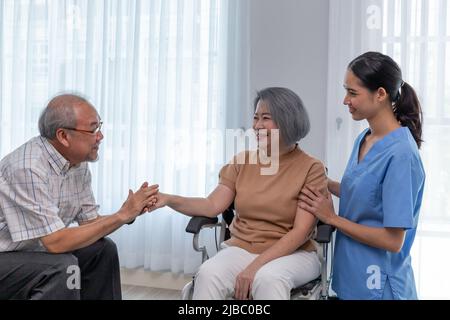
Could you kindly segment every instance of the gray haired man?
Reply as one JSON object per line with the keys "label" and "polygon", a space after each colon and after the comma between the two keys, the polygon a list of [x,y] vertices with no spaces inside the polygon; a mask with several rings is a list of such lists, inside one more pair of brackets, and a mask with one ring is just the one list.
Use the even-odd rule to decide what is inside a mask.
{"label": "gray haired man", "polygon": [[[146,182],[134,193],[130,190],[127,198],[117,213],[100,217],[91,186],[91,175],[87,163],[97,160],[99,147],[103,137],[101,129],[102,123],[96,109],[81,96],[65,94],[52,99],[42,113],[39,120],[40,136],[33,138],[1,160],[0,169],[0,299],[121,299],[120,273],[117,249],[113,241],[105,237],[123,225],[131,222],[154,205],[158,185],[149,186]],[[74,222],[79,224],[74,227],[68,227]]]}

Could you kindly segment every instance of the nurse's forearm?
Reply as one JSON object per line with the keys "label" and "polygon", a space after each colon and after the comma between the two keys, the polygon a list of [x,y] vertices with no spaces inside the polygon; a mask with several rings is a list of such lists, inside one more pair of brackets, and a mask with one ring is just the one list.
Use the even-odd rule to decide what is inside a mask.
{"label": "nurse's forearm", "polygon": [[370,246],[390,251],[396,253],[400,252],[404,242],[405,232],[403,228],[383,228],[371,227],[355,223],[349,220],[339,216],[335,216],[330,223],[343,233],[357,241]]}
{"label": "nurse's forearm", "polygon": [[340,183],[336,181],[329,179],[328,180],[328,188],[331,193],[337,197],[340,197]]}

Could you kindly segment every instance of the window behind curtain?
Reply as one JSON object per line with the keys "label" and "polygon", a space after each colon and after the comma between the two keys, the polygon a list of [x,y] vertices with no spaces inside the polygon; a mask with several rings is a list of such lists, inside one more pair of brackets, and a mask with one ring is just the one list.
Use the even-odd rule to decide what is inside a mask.
{"label": "window behind curtain", "polygon": [[421,299],[449,298],[450,280],[446,273],[450,265],[450,256],[449,252],[450,240],[450,95],[450,1],[444,0],[384,0],[383,47],[383,51],[395,59],[402,68],[404,79],[416,89],[424,111],[424,141],[421,154],[426,170],[426,184],[417,237],[412,253],[416,280]]}
{"label": "window behind curtain", "polygon": [[[145,180],[159,184],[161,191],[185,195],[205,196],[215,186],[219,169],[224,163],[221,135],[212,136],[210,130],[225,128],[225,96],[226,69],[232,58],[226,56],[230,45],[228,32],[229,10],[239,14],[237,1],[204,0],[0,0],[0,157],[4,156],[33,136],[38,135],[37,122],[40,112],[51,97],[60,92],[80,93],[89,99],[96,107],[104,123],[104,140],[101,145],[99,162],[91,165],[93,173],[93,188],[102,213],[113,213],[119,209],[130,188],[134,190]],[[122,265],[129,267],[143,266],[150,269],[190,273],[201,263],[200,255],[193,252],[190,235],[184,233],[187,217],[163,209],[143,218],[139,222],[121,229],[113,235],[118,245]]]}

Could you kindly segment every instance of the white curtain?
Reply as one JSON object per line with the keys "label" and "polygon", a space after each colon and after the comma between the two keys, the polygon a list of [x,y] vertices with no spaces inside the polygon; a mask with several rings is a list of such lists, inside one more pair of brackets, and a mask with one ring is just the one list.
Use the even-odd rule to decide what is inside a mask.
{"label": "white curtain", "polygon": [[446,273],[450,268],[450,256],[448,248],[450,244],[450,173],[448,167],[450,160],[450,83],[448,78],[450,74],[450,1],[444,0],[379,0],[373,1],[341,0],[330,2],[329,74],[328,89],[327,118],[329,131],[327,135],[327,162],[331,177],[337,179],[341,178],[355,138],[363,127],[367,127],[367,123],[357,123],[352,120],[342,102],[344,95],[343,80],[347,65],[354,58],[365,51],[374,50],[383,52],[394,58],[401,66],[404,79],[416,89],[424,111],[424,143],[421,152],[427,176],[425,191],[417,236],[412,251],[413,265],[420,299],[450,299],[450,279]]}
{"label": "white curtain", "polygon": [[[0,157],[4,156],[31,137],[38,134],[37,125],[38,116],[49,98],[60,92],[76,92],[86,96],[96,107],[104,122],[104,140],[101,146],[100,160],[91,166],[93,173],[93,189],[103,214],[109,214],[117,211],[126,197],[128,188],[137,189],[143,181],[160,184],[160,191],[189,196],[203,196],[208,194],[217,182],[218,171],[225,161],[223,149],[224,132],[227,116],[227,104],[231,101],[238,104],[247,85],[245,76],[228,71],[241,69],[241,43],[246,43],[245,33],[236,38],[237,30],[244,29],[246,3],[234,0],[0,0]],[[138,219],[133,225],[123,227],[112,235],[118,246],[121,264],[126,267],[143,267],[153,270],[192,273],[200,263],[200,255],[192,250],[192,236],[183,232],[189,218],[167,209],[163,209]]]}

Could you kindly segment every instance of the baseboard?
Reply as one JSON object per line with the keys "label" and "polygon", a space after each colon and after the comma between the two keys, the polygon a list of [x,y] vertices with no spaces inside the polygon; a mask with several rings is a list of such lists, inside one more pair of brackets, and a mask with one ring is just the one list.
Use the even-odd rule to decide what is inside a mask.
{"label": "baseboard", "polygon": [[168,272],[159,272],[147,271],[142,268],[134,269],[129,269],[121,268],[121,280],[122,284],[129,285],[142,286],[156,288],[168,289],[177,290],[181,290],[185,284],[192,280],[192,275],[175,274]]}

